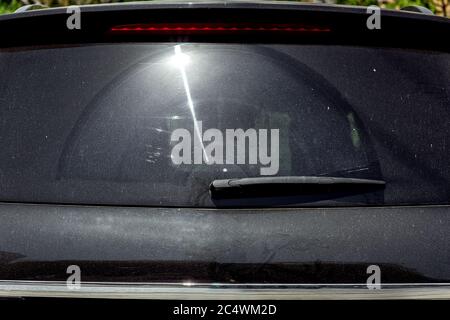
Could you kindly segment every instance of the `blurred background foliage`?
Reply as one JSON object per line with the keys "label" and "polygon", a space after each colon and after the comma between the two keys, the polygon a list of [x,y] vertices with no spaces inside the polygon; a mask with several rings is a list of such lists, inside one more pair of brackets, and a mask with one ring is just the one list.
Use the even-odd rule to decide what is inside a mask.
{"label": "blurred background foliage", "polygon": [[[450,16],[450,0],[303,0],[305,2],[321,2],[342,4],[349,5],[360,5],[362,6],[377,5],[383,8],[397,9],[411,5],[420,5],[430,9],[436,14],[448,17]],[[101,3],[123,2],[127,2],[127,0],[0,0],[0,14],[13,12],[22,5],[31,4],[42,4],[51,7],[74,5],[96,4]],[[291,0],[294,1],[302,1],[302,0]]]}

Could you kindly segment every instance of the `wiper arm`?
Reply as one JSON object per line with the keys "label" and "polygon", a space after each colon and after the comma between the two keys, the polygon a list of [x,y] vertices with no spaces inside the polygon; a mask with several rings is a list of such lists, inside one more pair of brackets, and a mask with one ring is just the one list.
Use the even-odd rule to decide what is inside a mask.
{"label": "wiper arm", "polygon": [[385,187],[385,181],[380,180],[337,177],[309,176],[276,176],[272,177],[257,177],[232,179],[214,180],[210,185],[210,191],[211,197],[215,199],[222,198],[257,197],[266,196],[316,195],[326,195],[347,194],[364,193],[369,191],[373,191]]}

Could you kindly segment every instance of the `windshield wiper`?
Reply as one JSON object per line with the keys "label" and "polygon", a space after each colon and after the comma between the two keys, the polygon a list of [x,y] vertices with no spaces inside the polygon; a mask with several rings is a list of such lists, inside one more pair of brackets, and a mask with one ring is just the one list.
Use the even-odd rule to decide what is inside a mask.
{"label": "windshield wiper", "polygon": [[380,180],[338,177],[308,176],[276,176],[272,177],[259,177],[215,180],[211,183],[209,188],[212,199],[252,197],[285,196],[300,195],[304,196],[313,195],[319,195],[332,198],[338,196],[344,196],[350,194],[364,193],[378,190],[385,187],[385,181]]}

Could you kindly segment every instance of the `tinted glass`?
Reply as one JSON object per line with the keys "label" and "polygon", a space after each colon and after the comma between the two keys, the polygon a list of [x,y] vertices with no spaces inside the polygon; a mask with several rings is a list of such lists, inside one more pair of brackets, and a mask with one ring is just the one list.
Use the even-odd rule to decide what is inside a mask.
{"label": "tinted glass", "polygon": [[217,44],[119,44],[51,48],[0,50],[0,146],[0,201],[214,207],[209,195],[209,184],[215,179],[267,176],[335,176],[385,180],[387,184],[383,192],[372,192],[320,201],[265,199],[262,205],[406,204],[449,203],[450,193],[449,145],[450,59],[447,53],[375,48],[284,45],[272,46]]}

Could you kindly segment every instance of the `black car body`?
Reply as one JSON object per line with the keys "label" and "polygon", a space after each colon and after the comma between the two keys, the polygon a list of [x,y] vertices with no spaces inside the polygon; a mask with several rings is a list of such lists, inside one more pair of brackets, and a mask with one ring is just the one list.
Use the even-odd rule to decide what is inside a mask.
{"label": "black car body", "polygon": [[[0,160],[0,296],[50,296],[166,298],[333,298],[337,297],[450,298],[450,114],[450,92],[449,19],[417,13],[381,10],[381,29],[368,29],[366,8],[305,4],[225,1],[197,3],[140,3],[81,7],[81,29],[67,29],[67,8],[31,11],[0,17],[0,130],[2,153]],[[256,177],[260,168],[245,164],[172,166],[167,132],[184,125],[196,135],[195,116],[201,117],[204,128],[280,128],[281,151],[278,176],[327,176],[385,182],[382,188],[367,191],[361,183],[348,189],[295,194],[297,189],[287,195],[282,183],[274,183],[260,198],[257,189],[250,198],[244,192],[217,199],[210,196],[212,180]],[[181,51],[190,57],[189,83],[174,70],[162,65],[166,58]],[[70,290],[65,286],[70,265],[81,267],[82,289]],[[367,290],[373,264],[381,270],[381,290]]]}

